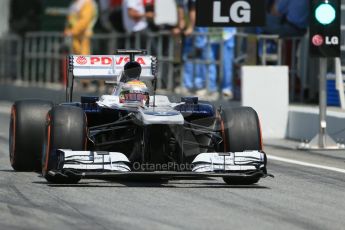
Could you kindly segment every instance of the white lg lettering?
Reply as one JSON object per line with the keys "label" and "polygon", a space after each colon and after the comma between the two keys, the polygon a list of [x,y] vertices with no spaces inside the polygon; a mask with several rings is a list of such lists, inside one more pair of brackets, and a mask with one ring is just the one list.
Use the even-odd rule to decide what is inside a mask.
{"label": "white lg lettering", "polygon": [[250,22],[250,12],[251,8],[248,2],[244,1],[238,1],[233,3],[230,8],[229,15],[230,17],[221,15],[221,2],[216,0],[213,4],[213,22],[218,23],[229,23],[231,18],[232,22],[239,23]]}
{"label": "white lg lettering", "polygon": [[337,45],[339,44],[339,40],[338,37],[335,36],[331,37],[327,36],[326,35],[325,40],[326,45]]}

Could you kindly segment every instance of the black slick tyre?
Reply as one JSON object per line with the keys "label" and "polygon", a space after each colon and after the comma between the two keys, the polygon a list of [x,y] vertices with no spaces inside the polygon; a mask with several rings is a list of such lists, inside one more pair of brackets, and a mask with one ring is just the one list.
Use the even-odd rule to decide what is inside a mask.
{"label": "black slick tyre", "polygon": [[21,101],[16,101],[13,105],[11,111],[9,133],[9,150],[10,162],[13,169],[17,171],[32,171],[41,169],[41,160],[42,146],[45,134],[46,118],[48,112],[53,106],[52,102],[40,100],[23,100]]}
{"label": "black slick tyre", "polygon": [[47,119],[46,137],[44,143],[42,162],[42,173],[48,182],[55,183],[76,183],[81,179],[74,176],[53,176],[48,173],[51,170],[56,170],[60,169],[58,160],[57,149],[68,149],[78,151],[86,150],[87,138],[87,122],[85,113],[81,108],[72,106],[61,105],[53,108],[48,114]]}
{"label": "black slick tyre", "polygon": [[[239,107],[237,108],[226,108],[222,110],[221,115],[221,124],[220,124],[222,132],[223,140],[220,151],[229,152],[240,152],[248,150],[255,150],[262,151],[262,141],[260,124],[258,116],[256,112],[253,108],[249,107]],[[226,178],[226,177],[222,179],[228,184],[233,185],[248,185],[253,184],[258,182],[260,178],[243,177],[235,178]]]}

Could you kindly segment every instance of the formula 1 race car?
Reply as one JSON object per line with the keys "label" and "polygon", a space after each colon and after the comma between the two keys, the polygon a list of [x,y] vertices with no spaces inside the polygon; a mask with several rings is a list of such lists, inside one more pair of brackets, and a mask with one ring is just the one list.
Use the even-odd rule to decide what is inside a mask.
{"label": "formula 1 race car", "polygon": [[[18,171],[41,170],[44,177],[51,183],[77,183],[81,178],[99,179],[151,178],[156,179],[186,179],[214,177],[222,177],[227,184],[242,185],[257,183],[259,179],[268,176],[266,167],[267,161],[266,155],[262,150],[261,130],[257,114],[251,107],[227,108],[216,108],[209,102],[199,101],[197,97],[182,97],[179,102],[170,102],[167,96],[155,95],[157,66],[157,59],[146,54],[145,50],[118,50],[116,55],[73,55],[69,57],[68,70],[68,82],[66,92],[66,103],[55,105],[51,102],[39,100],[26,100],[14,102],[11,113],[9,147],[11,166]],[[100,96],[81,96],[81,102],[72,102],[73,85],[74,79],[93,79],[111,81],[115,86],[112,94]]]}

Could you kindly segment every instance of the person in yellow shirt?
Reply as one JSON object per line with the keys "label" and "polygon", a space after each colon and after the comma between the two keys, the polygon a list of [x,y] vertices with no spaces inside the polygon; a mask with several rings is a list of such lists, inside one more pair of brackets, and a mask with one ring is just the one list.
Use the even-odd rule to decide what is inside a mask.
{"label": "person in yellow shirt", "polygon": [[65,36],[71,36],[72,40],[72,50],[73,54],[85,55],[90,54],[90,38],[93,32],[93,28],[95,23],[97,19],[97,6],[94,0],[74,0],[71,4],[69,9],[69,13],[67,17],[67,22],[66,27],[64,32]]}

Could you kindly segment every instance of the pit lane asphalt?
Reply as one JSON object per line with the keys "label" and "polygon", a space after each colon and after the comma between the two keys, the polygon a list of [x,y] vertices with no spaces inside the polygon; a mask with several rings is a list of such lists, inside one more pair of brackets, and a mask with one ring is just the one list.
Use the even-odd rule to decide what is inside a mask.
{"label": "pit lane asphalt", "polygon": [[[75,185],[56,185],[48,184],[39,174],[31,172],[15,172],[10,168],[8,153],[8,143],[9,103],[0,103],[0,229],[151,229],[266,229],[345,229],[345,174],[316,168],[307,167],[271,160],[268,166],[269,172],[275,175],[274,179],[269,178],[261,180],[258,185],[250,186],[226,186],[221,179],[201,181],[171,181],[165,184],[158,184],[133,182],[125,183],[96,180],[85,180]],[[278,156],[341,168],[345,168],[345,151],[329,152],[309,152],[297,151],[291,148],[292,143],[281,143],[271,140],[264,150],[270,155]]]}

